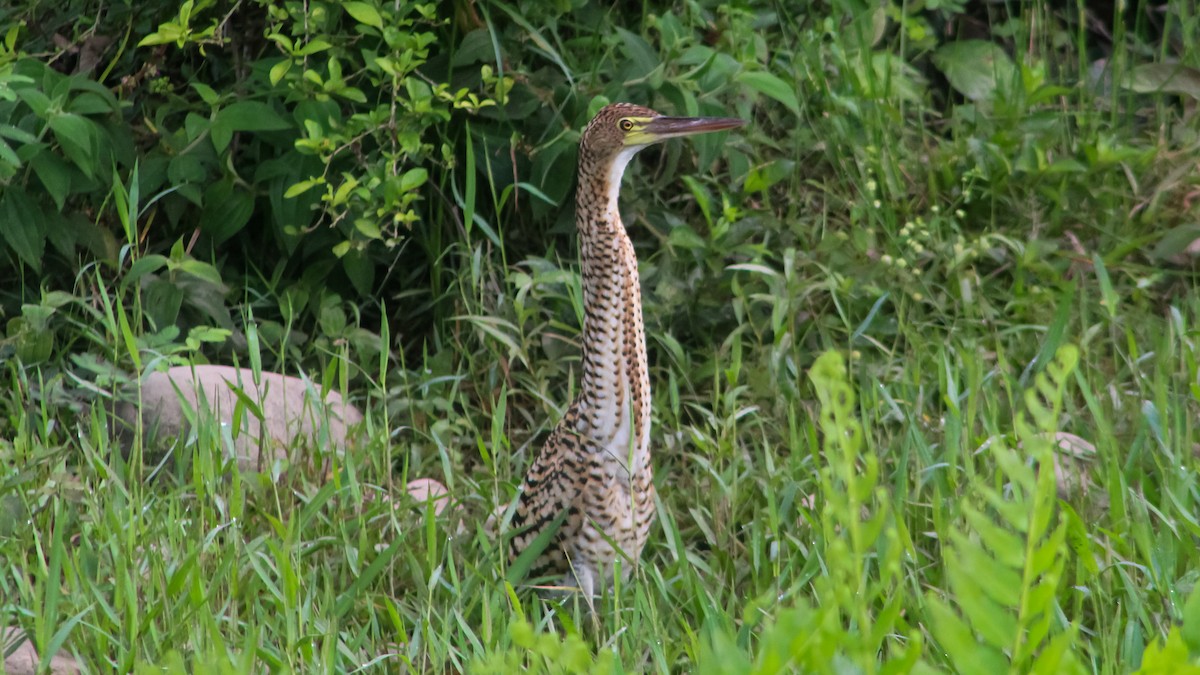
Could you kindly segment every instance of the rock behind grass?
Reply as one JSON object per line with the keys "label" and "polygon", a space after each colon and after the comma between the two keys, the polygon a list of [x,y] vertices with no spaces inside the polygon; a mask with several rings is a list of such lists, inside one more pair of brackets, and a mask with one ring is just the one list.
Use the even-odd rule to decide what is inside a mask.
{"label": "rock behind grass", "polygon": [[[219,365],[177,366],[148,375],[142,384],[140,399],[128,399],[117,406],[116,410],[122,443],[128,449],[140,421],[146,446],[153,447],[187,433],[190,427],[189,418],[232,426],[240,397],[244,404],[238,421],[241,428],[232,434],[239,469],[243,471],[263,471],[269,469],[275,460],[288,459],[292,449],[314,447],[326,436],[329,451],[342,452],[347,446],[351,432],[363,419],[363,414],[334,391],[320,398],[320,385],[303,379],[270,372],[261,372],[257,381],[252,370]],[[247,406],[247,402],[261,410],[261,419]]]}

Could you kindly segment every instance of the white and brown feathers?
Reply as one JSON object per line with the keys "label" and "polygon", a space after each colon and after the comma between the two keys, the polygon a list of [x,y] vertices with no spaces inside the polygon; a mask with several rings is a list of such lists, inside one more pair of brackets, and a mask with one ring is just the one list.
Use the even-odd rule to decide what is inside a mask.
{"label": "white and brown feathers", "polygon": [[620,558],[622,576],[627,577],[641,554],[654,518],[654,489],[649,447],[650,395],[637,258],[619,215],[618,198],[624,168],[643,146],[672,138],[741,127],[742,119],[707,117],[664,117],[649,109],[628,104],[615,104],[604,107],[587,126],[581,138],[576,213],[581,252],[585,315],[583,335],[583,371],[580,392],[530,468],[520,492],[512,524],[516,531],[510,543],[510,561],[532,559],[530,569],[534,577],[553,577],[563,586],[577,585],[588,597],[611,584]]}
{"label": "white and brown feathers", "polygon": [[658,117],[654,111],[629,104],[613,104],[602,109],[584,131],[581,141],[576,206],[581,252],[585,315],[583,338],[583,374],[579,395],[552,433],[527,473],[511,525],[515,531],[508,554],[513,562],[542,536],[545,545],[529,569],[530,578],[556,578],[564,586],[577,586],[589,596],[611,584],[617,559],[622,556],[621,572],[626,578],[639,558],[654,518],[654,490],[649,448],[650,396],[637,259],[617,210],[617,195],[624,167],[640,147],[626,145],[618,123],[623,117]]}

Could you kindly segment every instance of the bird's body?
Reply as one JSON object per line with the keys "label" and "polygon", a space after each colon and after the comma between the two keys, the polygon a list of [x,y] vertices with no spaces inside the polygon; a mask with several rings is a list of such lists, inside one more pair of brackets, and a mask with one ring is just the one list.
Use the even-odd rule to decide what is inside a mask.
{"label": "bird's body", "polygon": [[577,586],[588,597],[611,584],[618,557],[625,577],[637,562],[654,519],[654,489],[649,442],[651,416],[650,393],[637,258],[618,211],[619,184],[627,163],[642,147],[668,138],[731,128],[743,122],[724,118],[671,118],[632,104],[614,104],[603,108],[586,128],[581,139],[576,212],[581,254],[585,317],[583,332],[583,370],[579,395],[559,422],[526,475],[512,523],[515,532],[508,550],[513,561],[537,542],[541,551],[530,567],[530,576],[559,578],[562,586]]}

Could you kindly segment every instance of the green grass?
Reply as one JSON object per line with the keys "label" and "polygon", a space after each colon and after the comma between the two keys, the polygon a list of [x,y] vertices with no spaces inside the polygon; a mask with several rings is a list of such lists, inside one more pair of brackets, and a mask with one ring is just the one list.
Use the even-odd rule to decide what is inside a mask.
{"label": "green grass", "polygon": [[[475,200],[461,229],[448,209],[429,224],[430,289],[396,291],[373,306],[313,297],[314,318],[293,311],[287,282],[250,272],[233,320],[249,339],[231,350],[240,364],[306,372],[365,409],[364,440],[338,461],[328,482],[315,461],[279,475],[242,475],[224,460],[228,431],[206,423],[172,449],[177,462],[159,471],[155,447],[125,457],[109,438],[103,396],[114,375],[171,361],[228,360],[219,330],[171,336],[146,329],[151,300],[127,279],[143,251],[134,235],[144,195],[115,184],[110,205],[126,222],[122,266],[83,269],[71,295],[30,303],[21,318],[58,336],[49,346],[9,325],[0,398],[0,625],[21,625],[45,653],[64,645],[92,672],[514,672],[1021,672],[1182,672],[1200,659],[1200,488],[1197,484],[1200,305],[1190,244],[1196,237],[1196,93],[1120,86],[1147,64],[1200,65],[1196,9],[1173,2],[1157,43],[1144,24],[1116,22],[1114,44],[1101,46],[1072,9],[1046,3],[987,9],[985,25],[1010,60],[979,70],[991,51],[954,54],[938,34],[966,9],[875,12],[842,2],[795,16],[772,4],[706,13],[695,7],[641,35],[661,39],[662,79],[628,85],[635,97],[668,108],[690,99],[752,120],[726,143],[675,144],[635,159],[623,204],[641,259],[653,388],[658,524],[634,578],[588,611],[583,603],[548,601],[507,583],[505,561],[481,527],[496,504],[508,504],[527,464],[577,388],[581,292],[570,227],[530,230],[528,192],[522,207],[474,150],[449,171],[444,193]],[[611,30],[586,45],[566,18],[539,33],[538,57],[611,98],[624,93],[616,74],[588,59],[629,49]],[[1081,464],[1087,489],[1056,490],[1054,434],[1074,434],[1096,448]],[[714,51],[764,78],[730,81],[687,56],[712,16]],[[446,483],[456,504],[443,516],[405,498],[404,484],[422,476]],[[172,272],[208,273],[179,246],[170,253]],[[419,298],[426,333],[392,313]],[[1098,48],[1111,65],[1098,83],[1087,80]],[[889,32],[874,41],[872,21],[887,16]],[[547,77],[534,57],[514,67]],[[490,22],[517,9],[491,2]]]}

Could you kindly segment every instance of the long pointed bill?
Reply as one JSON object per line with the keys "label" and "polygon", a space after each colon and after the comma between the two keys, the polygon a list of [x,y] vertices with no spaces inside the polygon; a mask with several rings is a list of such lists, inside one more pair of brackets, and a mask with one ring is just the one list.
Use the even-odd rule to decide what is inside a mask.
{"label": "long pointed bill", "polygon": [[743,126],[746,121],[735,118],[701,117],[673,117],[664,116],[654,118],[645,125],[641,131],[657,140],[728,130]]}

